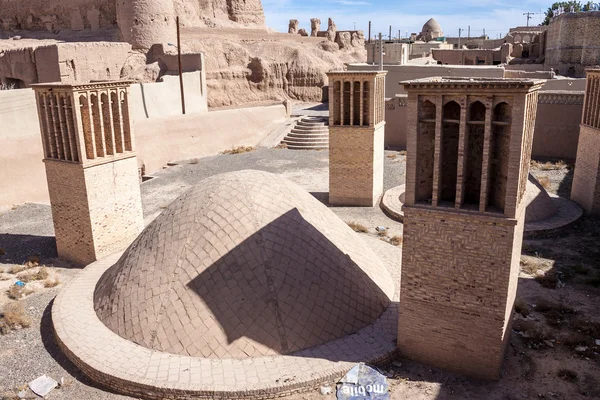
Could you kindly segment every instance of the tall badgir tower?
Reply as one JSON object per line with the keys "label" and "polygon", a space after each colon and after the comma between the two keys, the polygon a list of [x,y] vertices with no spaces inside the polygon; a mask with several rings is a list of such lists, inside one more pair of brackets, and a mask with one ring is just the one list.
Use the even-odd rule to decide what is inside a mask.
{"label": "tall badgir tower", "polygon": [[404,82],[409,101],[408,122],[406,188],[404,210],[404,235],[398,339],[398,347],[405,356],[439,367],[475,377],[493,379],[498,377],[510,333],[511,317],[517,286],[521,248],[525,217],[525,205],[522,201],[528,177],[538,92],[542,81],[528,80],[441,78],[429,78]]}
{"label": "tall badgir tower", "polygon": [[383,193],[384,134],[385,124],[385,76],[388,71],[339,71],[327,73],[329,82],[329,203],[335,205],[360,206],[375,206]]}

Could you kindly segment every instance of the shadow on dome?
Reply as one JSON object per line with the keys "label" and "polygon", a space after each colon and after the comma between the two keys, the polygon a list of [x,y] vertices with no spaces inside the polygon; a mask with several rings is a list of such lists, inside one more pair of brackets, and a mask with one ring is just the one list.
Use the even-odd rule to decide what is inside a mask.
{"label": "shadow on dome", "polygon": [[[202,320],[202,330],[193,329],[189,338],[179,340],[189,344],[181,353],[210,358],[243,358],[277,354],[289,354],[314,347],[354,333],[374,322],[388,307],[390,300],[381,288],[345,253],[302,217],[298,209],[294,208],[260,229],[211,265],[186,285],[198,296],[210,311],[199,316]],[[324,347],[322,354],[317,348],[310,352],[311,357],[331,358],[340,356],[329,353]],[[172,348],[162,350],[173,353]]]}

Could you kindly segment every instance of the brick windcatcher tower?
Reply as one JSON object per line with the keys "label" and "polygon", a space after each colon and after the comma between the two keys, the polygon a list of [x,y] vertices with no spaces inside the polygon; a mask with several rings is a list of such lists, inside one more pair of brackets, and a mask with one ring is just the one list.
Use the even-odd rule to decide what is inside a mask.
{"label": "brick windcatcher tower", "polygon": [[586,70],[587,76],[584,106],[579,138],[577,155],[571,194],[571,200],[578,202],[587,214],[600,215],[600,68],[591,68]]}
{"label": "brick windcatcher tower", "polygon": [[107,82],[84,84],[44,84],[34,85],[36,96],[50,199],[59,258],[85,265],[127,246],[143,230],[143,218],[136,155],[134,151],[134,138],[129,117],[128,82]]}
{"label": "brick windcatcher tower", "polygon": [[329,203],[335,205],[360,206],[375,206],[383,192],[384,130],[385,99],[384,99],[386,71],[362,71],[352,72],[328,72],[329,87]]}
{"label": "brick windcatcher tower", "polygon": [[406,188],[404,208],[404,233],[398,339],[398,347],[405,356],[437,367],[480,378],[494,379],[498,377],[510,333],[513,306],[516,293],[526,206],[521,203],[527,184],[538,93],[542,81],[526,80],[450,78],[429,78],[403,82],[408,94],[408,123]]}

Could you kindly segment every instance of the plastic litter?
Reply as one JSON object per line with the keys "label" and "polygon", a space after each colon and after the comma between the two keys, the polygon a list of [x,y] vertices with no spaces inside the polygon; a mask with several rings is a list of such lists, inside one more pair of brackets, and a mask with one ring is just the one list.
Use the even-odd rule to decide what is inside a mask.
{"label": "plastic litter", "polygon": [[332,390],[332,388],[328,386],[322,386],[320,389],[321,396],[322,395],[327,395],[331,394]]}
{"label": "plastic litter", "polygon": [[45,375],[43,375],[28,383],[29,388],[36,394],[39,396],[44,397],[58,385],[58,382],[51,378]]}
{"label": "plastic litter", "polygon": [[337,400],[390,400],[389,389],[386,377],[376,369],[363,363],[359,363],[354,367],[338,382],[337,387],[336,396]]}
{"label": "plastic litter", "polygon": [[380,226],[376,227],[376,230],[379,232],[385,231],[386,229],[387,228],[383,226]]}
{"label": "plastic litter", "polygon": [[22,287],[24,287],[26,285],[25,282],[20,281],[16,281],[15,284],[15,286]]}

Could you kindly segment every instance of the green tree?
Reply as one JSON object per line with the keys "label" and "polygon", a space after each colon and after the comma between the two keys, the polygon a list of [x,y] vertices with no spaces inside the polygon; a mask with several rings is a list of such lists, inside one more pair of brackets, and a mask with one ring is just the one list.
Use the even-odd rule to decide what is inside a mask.
{"label": "green tree", "polygon": [[550,19],[554,16],[554,10],[555,10],[562,6],[567,12],[570,11],[571,7],[574,7],[574,11],[577,12],[589,9],[589,2],[584,5],[583,8],[579,1],[575,1],[571,0],[566,2],[557,2],[553,3],[551,7],[545,12],[545,20],[539,25],[547,25],[550,23]]}

